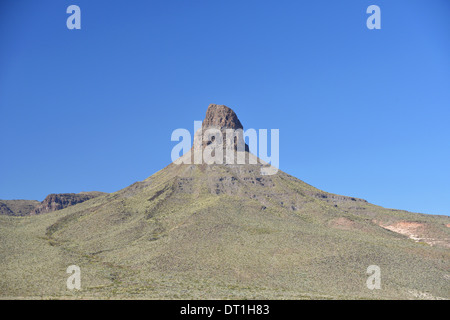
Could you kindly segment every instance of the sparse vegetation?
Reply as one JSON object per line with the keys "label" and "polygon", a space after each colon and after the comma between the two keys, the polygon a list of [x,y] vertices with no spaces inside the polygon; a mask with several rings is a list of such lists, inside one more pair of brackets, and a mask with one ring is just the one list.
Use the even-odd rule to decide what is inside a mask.
{"label": "sparse vegetation", "polygon": [[[0,296],[18,298],[71,298],[115,299],[120,298],[187,299],[386,299],[449,298],[450,287],[448,282],[450,263],[448,217],[426,215],[385,209],[360,200],[326,193],[282,172],[272,176],[260,177],[259,168],[249,165],[238,167],[220,165],[202,166],[172,164],[147,179],[112,194],[106,194],[65,209],[36,216],[18,217],[0,216],[0,271]],[[400,221],[411,221],[422,224],[419,237],[439,240],[433,245],[426,245],[383,227]],[[74,263],[82,269],[82,291],[72,292],[66,289],[66,268]],[[367,267],[373,264],[380,266],[382,273],[382,290],[368,290],[365,284]]]}

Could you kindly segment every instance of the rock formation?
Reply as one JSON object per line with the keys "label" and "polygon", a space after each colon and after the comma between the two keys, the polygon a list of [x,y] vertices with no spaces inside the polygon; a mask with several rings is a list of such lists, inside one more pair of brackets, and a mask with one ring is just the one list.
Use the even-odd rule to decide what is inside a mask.
{"label": "rock formation", "polygon": [[34,208],[40,204],[39,201],[35,200],[0,200],[0,215],[20,216],[24,216],[29,214],[30,212],[34,210]]}
{"label": "rock formation", "polygon": [[[62,275],[69,264],[80,263],[83,269],[83,290],[77,293],[76,298],[221,299],[412,299],[424,294],[431,298],[450,298],[449,281],[450,252],[448,247],[450,236],[450,217],[427,215],[383,208],[357,198],[332,194],[318,189],[280,170],[274,175],[261,175],[261,164],[217,164],[171,163],[148,178],[118,191],[79,204],[81,195],[51,195],[40,205],[39,213],[67,207],[54,215],[36,215],[25,219],[0,216],[0,268],[3,272],[0,296],[32,296],[44,291],[46,297],[68,297]],[[216,126],[219,131],[243,127],[233,110],[224,106],[210,105],[203,126],[205,130]],[[382,268],[382,290],[368,290],[366,270],[371,264]]]}
{"label": "rock formation", "polygon": [[103,194],[105,194],[101,192],[84,192],[77,194],[73,193],[51,194],[46,197],[35,209],[31,211],[30,215],[40,214],[60,210],[65,208],[91,199]]}

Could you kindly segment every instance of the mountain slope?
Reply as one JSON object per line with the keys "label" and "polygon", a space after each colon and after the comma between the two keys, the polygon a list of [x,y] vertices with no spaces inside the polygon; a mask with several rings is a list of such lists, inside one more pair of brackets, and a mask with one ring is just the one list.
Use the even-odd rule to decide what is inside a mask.
{"label": "mountain slope", "polygon": [[[378,298],[383,299],[450,298],[449,217],[426,215],[382,208],[362,200],[328,193],[315,188],[281,171],[271,176],[261,175],[261,164],[225,165],[172,164],[146,179],[112,194],[107,194],[58,211],[30,217],[0,217],[0,241],[4,244],[0,250],[0,269],[4,275],[0,280],[1,297],[168,298],[286,298],[290,299],[309,298]],[[72,264],[80,266],[82,273],[82,290],[77,292],[67,291],[65,269]],[[369,290],[366,285],[368,265],[378,265],[381,270],[381,290]],[[212,123],[224,123],[213,117]]]}

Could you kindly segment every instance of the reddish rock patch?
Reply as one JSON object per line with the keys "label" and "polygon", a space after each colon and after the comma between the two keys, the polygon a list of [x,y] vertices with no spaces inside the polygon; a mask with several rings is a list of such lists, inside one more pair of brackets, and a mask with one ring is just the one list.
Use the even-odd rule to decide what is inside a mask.
{"label": "reddish rock patch", "polygon": [[361,227],[358,223],[349,219],[345,217],[338,217],[340,218],[333,219],[329,221],[329,225],[334,228],[343,230],[347,230],[360,229]]}
{"label": "reddish rock patch", "polygon": [[438,234],[435,234],[430,237],[429,232],[430,234],[430,227],[425,223],[414,222],[406,221],[401,221],[387,225],[380,222],[373,221],[385,229],[404,235],[417,242],[421,241],[433,246],[434,245],[440,245],[446,247],[450,247],[449,239],[442,237]]}

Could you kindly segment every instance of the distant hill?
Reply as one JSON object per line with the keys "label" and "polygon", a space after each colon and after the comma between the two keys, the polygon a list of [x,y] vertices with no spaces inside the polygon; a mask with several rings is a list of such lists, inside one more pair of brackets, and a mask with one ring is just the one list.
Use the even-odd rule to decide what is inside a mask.
{"label": "distant hill", "polygon": [[78,194],[73,193],[51,194],[49,195],[37,206],[31,212],[32,215],[46,213],[55,211],[60,210],[65,208],[91,199],[99,196],[105,194],[101,192],[83,192]]}
{"label": "distant hill", "polygon": [[22,216],[30,214],[30,212],[35,209],[34,208],[40,204],[40,202],[36,200],[0,200],[0,215]]}
{"label": "distant hill", "polygon": [[[173,163],[144,180],[111,194],[105,194],[58,211],[27,217],[0,216],[0,271],[0,297],[70,298],[239,299],[450,299],[450,218],[389,209],[374,205],[362,199],[324,192],[280,170],[275,175],[261,175],[262,163],[235,165],[222,164],[212,165],[178,164]],[[221,130],[238,125],[233,111],[225,106],[210,105],[206,127],[218,126]],[[66,267],[77,264],[82,270],[82,291],[73,292],[66,289]],[[368,290],[366,269],[371,265],[378,265],[381,271],[381,290]],[[245,150],[246,159],[256,157]]]}
{"label": "distant hill", "polygon": [[92,192],[82,192],[78,194],[73,193],[59,194],[50,194],[41,202],[34,200],[0,200],[0,215],[21,216],[32,215],[50,212],[60,210],[65,208],[105,194],[106,193],[94,191]]}

